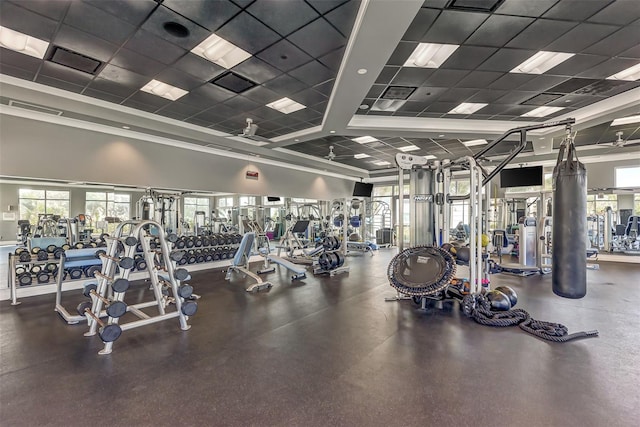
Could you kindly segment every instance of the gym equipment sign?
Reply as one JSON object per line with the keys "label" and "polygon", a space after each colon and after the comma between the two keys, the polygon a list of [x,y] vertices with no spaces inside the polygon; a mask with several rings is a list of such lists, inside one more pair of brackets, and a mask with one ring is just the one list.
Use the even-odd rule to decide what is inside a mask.
{"label": "gym equipment sign", "polygon": [[259,173],[256,171],[246,171],[246,179],[258,180],[259,176]]}

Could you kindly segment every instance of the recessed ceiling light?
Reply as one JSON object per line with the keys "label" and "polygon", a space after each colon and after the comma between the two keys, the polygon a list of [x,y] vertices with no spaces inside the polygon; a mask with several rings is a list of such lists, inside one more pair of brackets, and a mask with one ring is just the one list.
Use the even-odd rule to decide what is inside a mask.
{"label": "recessed ceiling light", "polygon": [[373,161],[372,163],[379,166],[383,166],[390,165],[390,162],[386,161]]}
{"label": "recessed ceiling light", "polygon": [[42,59],[50,43],[8,28],[0,26],[0,46],[17,52],[41,59]]}
{"label": "recessed ceiling light", "polygon": [[397,110],[407,102],[404,100],[384,99],[380,99],[376,101],[371,109],[373,111],[378,111],[393,112]]}
{"label": "recessed ceiling light", "polygon": [[465,115],[472,114],[488,105],[487,103],[462,103],[447,113],[448,114],[456,114]]}
{"label": "recessed ceiling light", "polygon": [[299,142],[299,139],[294,139],[294,142]]}
{"label": "recessed ceiling light", "polygon": [[188,91],[179,88],[159,81],[154,79],[141,88],[141,90],[164,98],[174,101],[178,99],[188,93]]}
{"label": "recessed ceiling light", "polygon": [[428,43],[419,43],[410,56],[404,64],[405,67],[439,68],[460,45]]}
{"label": "recessed ceiling light", "polygon": [[402,152],[408,152],[413,151],[420,150],[420,148],[414,145],[406,145],[408,146],[399,147],[398,150],[400,150]]}
{"label": "recessed ceiling light", "polygon": [[251,54],[220,37],[212,33],[208,38],[192,49],[191,52],[227,69],[229,69],[251,57]]}
{"label": "recessed ceiling light", "polygon": [[306,108],[307,107],[289,98],[285,97],[273,102],[266,104],[266,106],[281,112],[287,114]]}
{"label": "recessed ceiling light", "polygon": [[364,110],[368,109],[369,107],[369,105],[365,104],[363,104],[359,106],[359,109]]}
{"label": "recessed ceiling light", "polygon": [[634,81],[640,79],[640,63],[617,73],[611,76],[607,77],[607,79],[612,80],[623,80]]}
{"label": "recessed ceiling light", "polygon": [[128,126],[122,126],[123,129],[130,129],[130,127]]}
{"label": "recessed ceiling light", "polygon": [[611,126],[616,126],[634,123],[640,122],[640,115],[633,115],[635,116],[630,116],[616,119],[612,121]]}
{"label": "recessed ceiling light", "polygon": [[362,159],[371,157],[370,155],[363,153],[357,153],[359,154],[354,154],[354,158],[358,159]]}
{"label": "recessed ceiling light", "polygon": [[558,107],[544,106],[535,109],[526,113],[521,115],[521,117],[544,117],[551,114],[559,111],[565,109],[562,107]]}
{"label": "recessed ceiling light", "polygon": [[359,69],[357,71],[358,74],[362,75],[366,74],[368,70],[363,68]]}
{"label": "recessed ceiling light", "polygon": [[330,130],[329,133],[334,134],[337,132],[334,130]]}
{"label": "recessed ceiling light", "polygon": [[445,134],[439,134],[439,137],[445,137]]}
{"label": "recessed ceiling light", "polygon": [[483,139],[475,139],[477,140],[462,141],[463,145],[467,146],[467,147],[480,145],[484,145],[488,143],[487,140]]}
{"label": "recessed ceiling light", "polygon": [[362,136],[360,137],[352,138],[352,141],[354,141],[360,144],[363,144],[377,141],[379,140],[374,137],[370,136]]}
{"label": "recessed ceiling light", "polygon": [[570,53],[543,51],[540,51],[510,71],[512,73],[541,74],[565,61],[576,54]]}

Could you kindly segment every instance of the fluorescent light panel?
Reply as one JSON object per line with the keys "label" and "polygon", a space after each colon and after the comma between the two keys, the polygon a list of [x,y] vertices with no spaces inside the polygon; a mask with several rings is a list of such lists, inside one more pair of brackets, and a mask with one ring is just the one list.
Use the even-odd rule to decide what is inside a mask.
{"label": "fluorescent light panel", "polygon": [[404,64],[405,67],[439,68],[460,45],[428,43],[420,43],[414,50],[411,55]]}
{"label": "fluorescent light panel", "polygon": [[420,148],[414,145],[408,145],[406,146],[397,148],[402,152],[408,152],[413,151],[420,150]]}
{"label": "fluorescent light panel", "polygon": [[482,145],[484,145],[488,144],[487,140],[483,139],[477,139],[475,140],[464,141],[461,143],[467,147]]}
{"label": "fluorescent light panel", "polygon": [[362,159],[371,157],[370,155],[363,153],[359,153],[354,155],[354,158],[358,159]]}
{"label": "fluorescent light panel", "polygon": [[436,159],[436,156],[434,155],[427,155],[423,156],[423,157],[428,160],[432,159]]}
{"label": "fluorescent light panel", "polygon": [[640,63],[617,73],[611,76],[607,77],[607,79],[612,80],[623,80],[634,81],[640,79]]}
{"label": "fluorescent light panel", "polygon": [[462,103],[447,113],[448,114],[456,114],[465,115],[472,114],[488,105],[487,103]]}
{"label": "fluorescent light panel", "polygon": [[178,99],[188,93],[188,91],[179,88],[159,81],[154,79],[141,88],[141,90],[164,98],[174,101]]}
{"label": "fluorescent light panel", "polygon": [[296,111],[306,108],[306,106],[299,103],[289,98],[285,97],[270,103],[265,105],[266,106],[281,112],[285,114],[289,114]]}
{"label": "fluorescent light panel", "polygon": [[616,126],[640,122],[640,115],[633,115],[635,116],[630,116],[616,119],[612,121],[611,126]]}
{"label": "fluorescent light panel", "polygon": [[372,111],[381,111],[392,112],[396,111],[406,103],[406,100],[378,99],[371,108]]}
{"label": "fluorescent light panel", "polygon": [[360,144],[361,144],[369,143],[374,142],[379,140],[371,136],[361,136],[363,137],[352,138],[352,141],[356,142]]}
{"label": "fluorescent light panel", "polygon": [[512,73],[541,74],[565,61],[576,54],[570,53],[544,51],[540,51],[510,71]]}
{"label": "fluorescent light panel", "polygon": [[544,117],[551,114],[559,111],[564,109],[564,107],[558,107],[544,106],[535,109],[526,113],[521,115],[521,117]]}
{"label": "fluorescent light panel", "polygon": [[192,49],[191,52],[227,69],[229,69],[251,57],[251,54],[238,47],[224,39],[212,33],[208,38]]}
{"label": "fluorescent light panel", "polygon": [[0,26],[0,46],[17,52],[41,59],[43,58],[47,49],[48,49],[49,43],[42,40],[2,26]]}
{"label": "fluorescent light panel", "polygon": [[379,166],[383,166],[390,165],[390,162],[386,161],[373,161],[372,163]]}

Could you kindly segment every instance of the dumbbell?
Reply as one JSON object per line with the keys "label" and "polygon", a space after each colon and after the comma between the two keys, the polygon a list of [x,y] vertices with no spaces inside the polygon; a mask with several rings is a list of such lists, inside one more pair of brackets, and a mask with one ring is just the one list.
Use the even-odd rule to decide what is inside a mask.
{"label": "dumbbell", "polygon": [[37,281],[39,284],[43,284],[48,282],[49,280],[49,273],[46,271],[40,271],[36,276]]}
{"label": "dumbbell", "polygon": [[48,245],[46,249],[47,253],[53,254],[56,249],[58,248],[57,246],[52,244],[53,245]]}
{"label": "dumbbell", "polygon": [[186,256],[187,258],[187,263],[190,264],[194,264],[196,261],[196,256],[194,251],[193,250],[189,250],[191,251],[188,251]]}
{"label": "dumbbell", "polygon": [[106,324],[99,319],[91,310],[91,302],[83,302],[78,307],[78,312],[82,315],[86,315],[94,319],[100,326],[98,333],[100,337],[103,342],[112,342],[118,339],[122,332],[122,328],[117,324]]}
{"label": "dumbbell", "polygon": [[[92,296],[96,298],[101,300],[105,304],[106,310],[107,315],[114,318],[118,318],[124,315],[127,311],[127,304],[122,301],[110,300],[102,296],[97,293],[97,284],[93,283],[88,283],[83,286],[83,295],[90,297]],[[87,304],[91,304],[90,302],[86,302],[78,306],[79,313],[83,315],[84,309],[81,310],[80,307]]]}
{"label": "dumbbell", "polygon": [[211,246],[211,239],[208,237],[206,236],[202,238],[202,245],[203,247],[207,247]]}
{"label": "dumbbell", "polygon": [[194,246],[197,247],[202,247],[203,245],[202,237],[198,236],[197,235],[194,239]]}
{"label": "dumbbell", "polygon": [[107,255],[104,250],[97,250],[96,253],[96,257],[111,260],[117,263],[119,267],[120,267],[126,270],[132,269],[135,265],[134,259],[130,257],[114,257]]}
{"label": "dumbbell", "polygon": [[18,255],[18,260],[21,262],[30,262],[31,260],[31,255],[28,251],[24,250],[26,251],[21,251]]}
{"label": "dumbbell", "polygon": [[130,286],[130,281],[124,278],[118,278],[111,283],[112,290],[117,293],[121,293],[127,291]]}
{"label": "dumbbell", "polygon": [[186,247],[189,248],[193,248],[195,244],[193,237],[185,237],[186,241]]}
{"label": "dumbbell", "polygon": [[185,256],[185,251],[173,251],[172,253],[171,251],[170,258],[171,260],[179,263]]}
{"label": "dumbbell", "polygon": [[49,254],[44,250],[39,250],[36,255],[36,259],[39,261],[45,261],[49,258]]}
{"label": "dumbbell", "polygon": [[72,247],[68,244],[64,244],[60,247],[65,251],[72,249],[70,248]]}
{"label": "dumbbell", "polygon": [[204,257],[204,262],[209,262],[213,260],[213,256],[211,252],[209,250],[206,255]]}
{"label": "dumbbell", "polygon": [[81,278],[83,274],[83,270],[80,268],[68,268],[67,271],[71,280],[77,280]]}
{"label": "dumbbell", "polygon": [[186,246],[186,241],[184,237],[183,237],[178,240],[177,240],[175,245],[177,249],[184,249]]}
{"label": "dumbbell", "polygon": [[193,288],[191,285],[187,284],[181,284],[178,288],[178,295],[182,298],[187,299],[191,297],[193,293]]}
{"label": "dumbbell", "polygon": [[177,262],[178,265],[186,265],[188,260],[187,261],[187,257],[186,255],[184,256],[178,261]]}
{"label": "dumbbell", "polygon": [[64,249],[62,247],[57,247],[53,253],[55,259],[60,259],[63,253],[64,253]]}
{"label": "dumbbell", "polygon": [[46,265],[45,263],[44,270],[46,271],[50,274],[54,275],[58,270],[58,265],[54,263],[47,263]]}
{"label": "dumbbell", "polygon": [[188,275],[189,277],[189,273],[186,269],[182,268],[176,268],[174,272],[174,278],[177,280],[181,281],[187,279]]}
{"label": "dumbbell", "polygon": [[27,272],[27,269],[23,266],[17,266],[15,270],[16,277],[17,276],[21,275]]}
{"label": "dumbbell", "polygon": [[74,244],[74,248],[77,249],[83,249],[85,246],[83,242],[78,242]]}
{"label": "dumbbell", "polygon": [[174,233],[171,233],[166,236],[166,240],[171,243],[175,243],[178,241],[179,237]]}
{"label": "dumbbell", "polygon": [[196,314],[197,310],[197,301],[187,300],[182,303],[181,308],[182,313],[186,316],[192,316]]}
{"label": "dumbbell", "polygon": [[93,278],[95,277],[95,273],[101,271],[102,267],[101,265],[91,265],[84,268],[84,273],[85,277],[89,278]]}
{"label": "dumbbell", "polygon": [[135,264],[136,270],[141,271],[147,269],[147,263],[144,257],[140,255],[136,255],[135,262]]}
{"label": "dumbbell", "polygon": [[17,277],[19,285],[22,286],[27,286],[32,284],[32,277],[30,273],[28,272],[24,272]]}

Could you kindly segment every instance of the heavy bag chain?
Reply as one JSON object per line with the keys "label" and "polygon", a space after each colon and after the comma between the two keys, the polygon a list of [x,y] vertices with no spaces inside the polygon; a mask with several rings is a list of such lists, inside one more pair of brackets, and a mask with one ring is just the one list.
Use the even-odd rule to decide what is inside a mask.
{"label": "heavy bag chain", "polygon": [[[553,173],[553,186],[555,190],[556,179],[560,167],[564,166],[565,168],[574,169],[584,168],[584,165],[578,160],[577,153],[575,146],[575,136],[577,135],[577,131],[572,133],[572,126],[567,124],[565,136],[560,146],[557,161]],[[565,151],[567,155],[565,160]]]}

